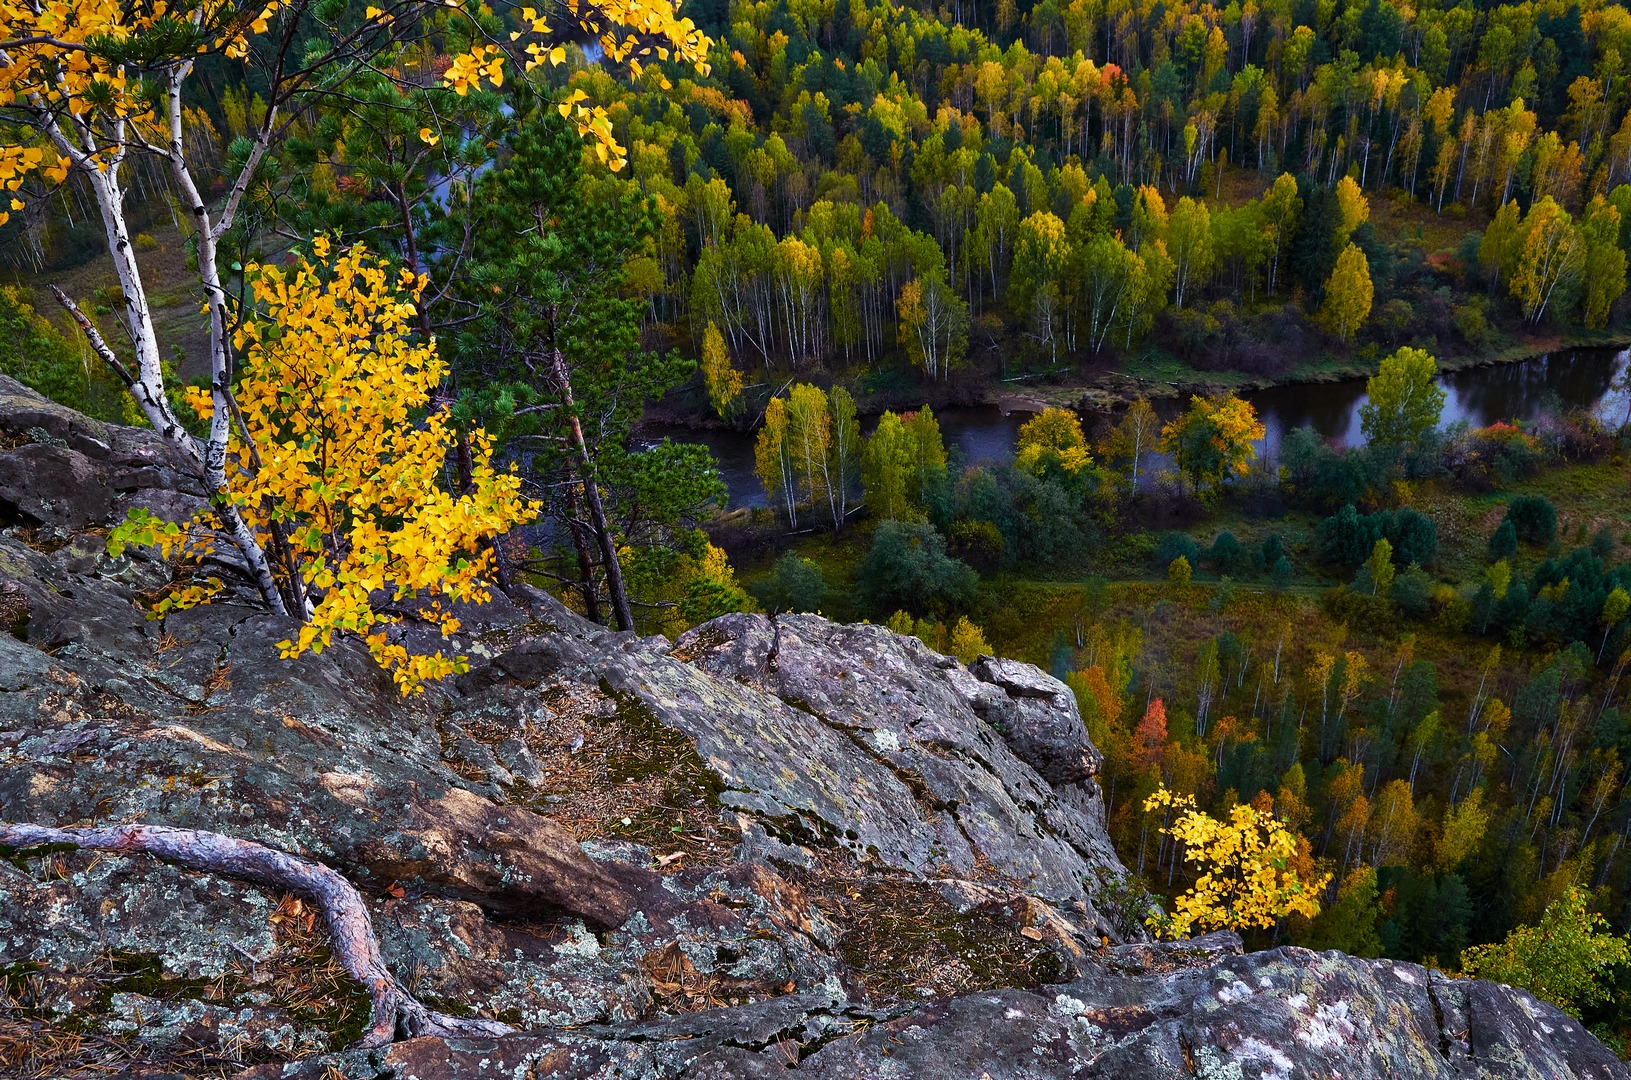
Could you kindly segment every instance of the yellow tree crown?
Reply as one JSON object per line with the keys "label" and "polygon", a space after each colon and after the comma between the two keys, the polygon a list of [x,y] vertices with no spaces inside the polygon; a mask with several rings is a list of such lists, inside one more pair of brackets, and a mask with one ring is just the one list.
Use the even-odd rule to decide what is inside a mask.
{"label": "yellow tree crown", "polygon": [[[447,371],[434,342],[415,339],[412,330],[421,278],[391,266],[358,244],[331,258],[330,243],[320,236],[313,244],[316,259],[299,258],[292,268],[251,264],[244,272],[255,303],[234,337],[245,358],[236,392],[248,441],[236,429],[228,448],[228,489],[219,496],[238,508],[269,552],[285,548],[279,572],[297,576],[310,599],[310,617],[280,649],[286,658],[323,650],[337,632],[356,632],[405,693],[464,668],[463,658],[413,652],[393,630],[407,609],[449,636],[460,626],[450,604],[488,600],[489,540],[536,516],[537,504],[521,498],[519,475],[493,467],[490,438],[479,429],[470,433],[472,468],[469,490],[455,496],[443,483],[444,464],[456,437],[432,396]],[[127,526],[115,531],[117,542],[176,542],[175,531]],[[189,387],[188,403],[206,417],[213,407],[209,391]],[[189,526],[197,544],[214,528],[210,511],[204,511]],[[170,607],[202,602],[209,591],[195,588],[172,599]]]}
{"label": "yellow tree crown", "polygon": [[1293,864],[1297,855],[1298,837],[1279,820],[1249,804],[1237,804],[1222,821],[1198,810],[1192,796],[1175,794],[1163,785],[1143,803],[1146,813],[1169,808],[1175,816],[1165,832],[1185,847],[1184,860],[1200,871],[1193,888],[1176,899],[1171,915],[1151,918],[1150,925],[1178,938],[1215,929],[1271,929],[1278,919],[1296,913],[1312,919],[1319,911],[1318,895],[1330,881],[1329,873],[1304,882]]}

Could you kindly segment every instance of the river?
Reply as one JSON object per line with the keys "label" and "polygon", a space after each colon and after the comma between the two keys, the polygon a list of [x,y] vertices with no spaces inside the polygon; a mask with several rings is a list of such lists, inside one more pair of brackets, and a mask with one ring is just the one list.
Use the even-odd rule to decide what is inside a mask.
{"label": "river", "polygon": [[[1476,427],[1504,420],[1531,420],[1558,409],[1586,408],[1616,428],[1627,416],[1628,400],[1625,391],[1613,388],[1631,363],[1631,349],[1581,348],[1540,355],[1526,360],[1468,368],[1441,374],[1438,381],[1447,394],[1441,422],[1447,425],[1463,420]],[[1367,399],[1365,379],[1277,386],[1246,393],[1267,429],[1258,452],[1274,458],[1284,434],[1306,424],[1335,444],[1352,447],[1364,444],[1358,412]],[[1031,414],[1002,412],[996,406],[954,407],[936,412],[949,454],[967,464],[1000,463],[1012,459],[1018,428]],[[646,438],[705,443],[716,456],[734,508],[766,506],[766,497],[754,472],[754,434],[731,431],[699,430],[667,425],[649,425],[642,431]],[[1168,398],[1157,403],[1157,410],[1167,419],[1182,403]],[[868,431],[876,421],[871,417],[862,424]]]}

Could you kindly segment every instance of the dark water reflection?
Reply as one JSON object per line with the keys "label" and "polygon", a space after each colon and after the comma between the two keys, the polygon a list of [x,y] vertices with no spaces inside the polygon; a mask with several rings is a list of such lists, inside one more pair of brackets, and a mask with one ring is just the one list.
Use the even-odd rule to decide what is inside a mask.
{"label": "dark water reflection", "polygon": [[[937,411],[936,416],[949,454],[968,464],[1004,463],[1013,459],[1018,429],[1031,415],[1020,413],[1003,414],[996,406],[970,406]],[[676,442],[702,443],[713,452],[728,489],[732,508],[766,506],[768,501],[756,475],[754,455],[755,435],[733,431],[698,430],[676,425],[648,424],[641,429],[647,443],[669,438]],[[877,423],[877,417],[862,418],[862,433],[869,436]]]}
{"label": "dark water reflection", "polygon": [[[1545,414],[1573,408],[1588,409],[1613,428],[1626,420],[1630,403],[1624,390],[1613,389],[1631,363],[1631,349],[1570,349],[1517,362],[1444,373],[1439,380],[1447,395],[1443,418],[1445,426],[1464,419],[1474,428],[1503,420],[1532,420]],[[1247,394],[1265,424],[1266,436],[1260,451],[1274,459],[1285,433],[1307,424],[1333,443],[1353,448],[1364,443],[1358,411],[1366,399],[1364,379],[1330,383],[1273,387]],[[1021,413],[1003,414],[996,406],[950,408],[936,413],[949,451],[959,452],[965,464],[998,463],[1012,460],[1018,427],[1030,417]],[[703,431],[653,424],[644,430],[647,438],[703,443],[713,451],[729,490],[732,507],[766,506],[766,497],[754,473],[754,436],[737,432]],[[1169,400],[1157,407],[1165,420],[1182,405]],[[862,425],[869,433],[876,420],[871,417]]]}
{"label": "dark water reflection", "polygon": [[[1442,375],[1438,381],[1447,394],[1443,417],[1445,426],[1464,419],[1474,428],[1503,420],[1532,420],[1544,414],[1572,408],[1590,409],[1606,422],[1617,427],[1625,418],[1627,397],[1612,386],[1624,374],[1631,351],[1608,349],[1575,349],[1540,356],[1521,362],[1464,369]],[[1364,444],[1358,411],[1367,398],[1363,379],[1336,383],[1273,387],[1247,395],[1265,422],[1267,451],[1274,456],[1285,433],[1307,424],[1334,443],[1350,447]]]}

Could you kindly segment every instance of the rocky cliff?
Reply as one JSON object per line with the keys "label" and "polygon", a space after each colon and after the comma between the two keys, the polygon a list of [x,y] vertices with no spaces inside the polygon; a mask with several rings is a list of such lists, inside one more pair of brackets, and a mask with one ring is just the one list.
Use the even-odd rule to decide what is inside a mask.
{"label": "rocky cliff", "polygon": [[185,460],[142,431],[105,427],[0,380],[0,766],[0,769],[0,820],[58,826],[136,822],[209,830],[275,847],[340,870],[365,896],[387,965],[414,995],[443,1012],[507,1022],[514,1036],[409,1038],[371,1051],[346,1049],[366,1027],[369,1000],[336,964],[317,911],[297,894],[140,857],[38,848],[0,862],[0,1074],[303,1077],[911,1077],[1626,1077],[1630,1072],[1573,1020],[1522,992],[1397,964],[1287,948],[1245,956],[1229,934],[1174,945],[1149,942],[1104,830],[1095,751],[1064,685],[1029,666],[986,659],[969,668],[876,626],[840,626],[812,616],[722,618],[673,641],[608,633],[530,590],[469,611],[458,648],[473,660],[467,675],[408,702],[349,644],[287,663],[272,648],[289,630],[243,598],[150,621],[143,610],[168,582],[169,569],[140,550],[110,559],[96,530],[135,504],[180,517],[203,495]]}

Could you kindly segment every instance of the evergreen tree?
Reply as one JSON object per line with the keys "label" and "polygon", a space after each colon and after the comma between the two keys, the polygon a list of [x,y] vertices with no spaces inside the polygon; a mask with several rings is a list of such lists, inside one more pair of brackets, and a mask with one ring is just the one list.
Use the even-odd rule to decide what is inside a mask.
{"label": "evergreen tree", "polygon": [[[633,451],[629,432],[643,405],[688,377],[693,366],[676,355],[653,354],[639,345],[643,304],[624,295],[629,261],[658,227],[655,207],[633,194],[589,196],[583,184],[581,139],[546,104],[511,132],[508,163],[484,176],[472,205],[474,245],[460,294],[473,315],[461,327],[449,349],[459,390],[458,417],[496,433],[510,454],[524,459],[546,496],[546,508],[575,549],[578,572],[554,576],[576,582],[586,615],[599,618],[602,589],[619,629],[634,629],[634,617],[618,550],[634,539],[675,551],[674,529],[723,497],[723,485],[706,454],[668,444],[649,451]],[[672,480],[662,520],[636,520],[640,480],[653,471],[647,453],[661,460],[684,454],[692,469],[659,469]]]}

